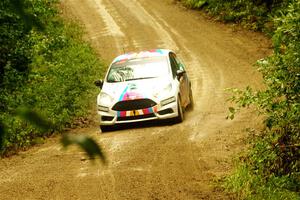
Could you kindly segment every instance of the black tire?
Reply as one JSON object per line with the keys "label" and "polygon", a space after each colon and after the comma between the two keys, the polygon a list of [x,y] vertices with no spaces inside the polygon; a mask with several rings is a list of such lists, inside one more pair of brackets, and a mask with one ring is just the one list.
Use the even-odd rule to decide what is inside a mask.
{"label": "black tire", "polygon": [[113,130],[113,126],[110,126],[100,125],[100,129],[102,133],[112,131]]}
{"label": "black tire", "polygon": [[178,115],[175,119],[175,123],[180,123],[184,121],[184,116],[183,109],[181,105],[181,100],[179,96],[178,97],[177,103],[178,109]]}

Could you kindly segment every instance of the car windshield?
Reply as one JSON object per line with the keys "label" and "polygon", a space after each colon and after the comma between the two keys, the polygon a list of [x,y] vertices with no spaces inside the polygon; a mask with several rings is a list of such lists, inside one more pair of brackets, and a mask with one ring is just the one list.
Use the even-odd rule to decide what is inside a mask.
{"label": "car windshield", "polygon": [[160,57],[154,57],[144,58],[134,59],[113,63],[107,76],[107,82],[118,82],[134,80],[145,79],[160,77],[165,76],[169,74],[169,70],[167,58],[162,56]]}

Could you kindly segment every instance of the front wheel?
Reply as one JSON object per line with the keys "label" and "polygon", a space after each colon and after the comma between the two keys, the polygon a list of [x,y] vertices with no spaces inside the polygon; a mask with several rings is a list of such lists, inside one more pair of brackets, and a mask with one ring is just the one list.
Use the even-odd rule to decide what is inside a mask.
{"label": "front wheel", "polygon": [[178,115],[175,119],[176,124],[177,123],[179,123],[183,122],[184,118],[183,109],[181,104],[181,100],[179,96],[177,102],[178,111]]}

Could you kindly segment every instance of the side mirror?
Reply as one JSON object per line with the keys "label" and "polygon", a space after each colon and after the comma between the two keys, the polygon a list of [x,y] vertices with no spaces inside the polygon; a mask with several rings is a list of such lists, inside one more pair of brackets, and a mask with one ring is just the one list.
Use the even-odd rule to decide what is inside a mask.
{"label": "side mirror", "polygon": [[103,85],[103,80],[96,80],[94,83],[95,85],[101,89],[102,89]]}
{"label": "side mirror", "polygon": [[179,79],[187,72],[184,70],[177,70],[176,75],[179,81]]}

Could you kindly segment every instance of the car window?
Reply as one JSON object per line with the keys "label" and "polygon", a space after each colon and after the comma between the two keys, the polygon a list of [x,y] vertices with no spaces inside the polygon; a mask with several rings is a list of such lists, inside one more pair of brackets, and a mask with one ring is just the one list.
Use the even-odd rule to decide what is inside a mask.
{"label": "car window", "polygon": [[176,55],[175,59],[178,66],[180,70],[184,70],[185,72],[185,66],[184,65],[178,57]]}
{"label": "car window", "polygon": [[109,72],[107,76],[107,82],[118,82],[134,80],[142,79],[146,79],[167,76],[169,76],[170,73],[166,57],[160,56],[162,57],[153,57],[145,58],[133,59],[124,61],[120,61],[113,64],[112,65]]}
{"label": "car window", "polygon": [[175,77],[178,69],[179,70],[181,69],[180,65],[176,59],[176,55],[174,53],[170,53],[169,55],[172,71],[173,77]]}

